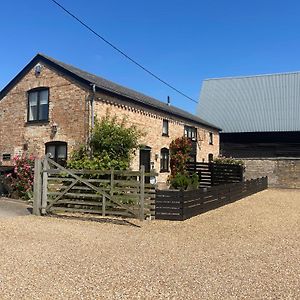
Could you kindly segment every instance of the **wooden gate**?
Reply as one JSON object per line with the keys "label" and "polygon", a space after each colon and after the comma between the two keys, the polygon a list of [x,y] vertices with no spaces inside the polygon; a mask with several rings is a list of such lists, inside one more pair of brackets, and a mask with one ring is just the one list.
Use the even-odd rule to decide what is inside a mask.
{"label": "wooden gate", "polygon": [[103,171],[85,170],[72,170],[63,167],[48,157],[43,158],[45,159],[35,161],[34,192],[34,214],[39,215],[43,215],[55,212],[79,212],[95,214],[101,214],[102,216],[113,215],[137,218],[144,220],[145,216],[154,214],[155,184],[145,184],[145,178],[150,177],[156,179],[157,174],[152,172],[146,174],[143,165],[139,171],[121,170],[107,170]]}

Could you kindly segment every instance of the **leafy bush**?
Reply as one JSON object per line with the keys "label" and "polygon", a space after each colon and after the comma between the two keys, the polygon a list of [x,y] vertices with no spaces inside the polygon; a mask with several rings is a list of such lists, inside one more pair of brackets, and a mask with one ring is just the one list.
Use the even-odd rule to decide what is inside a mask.
{"label": "leafy bush", "polygon": [[178,173],[170,179],[170,183],[173,188],[182,190],[191,189],[197,189],[199,184],[198,176],[195,172],[191,177],[189,174],[184,174]]}
{"label": "leafy bush", "polygon": [[117,169],[125,169],[129,168],[130,162],[135,149],[139,147],[138,140],[142,134],[134,125],[126,126],[126,121],[124,117],[120,123],[115,115],[113,118],[108,115],[99,121],[96,119],[91,139],[87,147],[83,146],[73,152],[71,158],[68,162],[68,167],[75,169],[103,170],[112,168]]}
{"label": "leafy bush", "polygon": [[186,190],[190,183],[191,182],[189,176],[185,175],[186,174],[177,173],[177,174],[173,176],[170,180],[171,187],[173,187],[175,189]]}
{"label": "leafy bush", "polygon": [[14,168],[13,172],[8,174],[7,177],[9,184],[14,192],[16,192],[18,197],[27,200],[31,198],[33,194],[34,166],[34,161],[35,159],[33,155],[27,156],[25,153],[21,156],[16,155],[13,159],[14,164]]}

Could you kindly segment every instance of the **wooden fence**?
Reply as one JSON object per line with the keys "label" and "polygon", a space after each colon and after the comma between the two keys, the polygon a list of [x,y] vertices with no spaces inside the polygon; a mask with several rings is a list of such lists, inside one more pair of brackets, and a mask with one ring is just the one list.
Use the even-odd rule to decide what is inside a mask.
{"label": "wooden fence", "polygon": [[267,176],[255,179],[238,183],[229,184],[189,191],[165,190],[157,191],[155,202],[155,219],[174,220],[185,220],[204,212],[224,205],[235,201],[268,188]]}
{"label": "wooden fence", "polygon": [[199,178],[200,187],[207,187],[214,186],[231,183],[235,183],[243,181],[243,173],[244,169],[243,166],[230,164],[203,163],[196,162],[192,162],[187,164],[187,171],[192,174],[193,173],[197,173]]}
{"label": "wooden fence", "polygon": [[103,171],[85,170],[76,170],[66,169],[46,156],[43,161],[39,160],[35,160],[34,197],[33,210],[36,215],[45,214],[55,212],[81,212],[95,214],[133,217],[143,219],[154,211],[153,207],[155,195],[155,184],[149,184],[145,183],[145,177],[153,177],[158,175],[155,173],[146,173],[143,165],[139,171],[133,171],[107,170]]}

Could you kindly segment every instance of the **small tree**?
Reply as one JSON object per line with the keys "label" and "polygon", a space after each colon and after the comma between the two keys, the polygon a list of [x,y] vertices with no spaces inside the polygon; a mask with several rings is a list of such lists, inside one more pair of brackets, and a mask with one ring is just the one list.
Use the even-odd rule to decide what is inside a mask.
{"label": "small tree", "polygon": [[83,168],[88,169],[100,170],[113,168],[118,169],[125,169],[129,167],[134,151],[139,145],[138,143],[141,133],[134,125],[127,126],[125,117],[119,122],[116,116],[112,117],[108,115],[100,120],[95,119],[95,125],[93,130],[91,139],[88,145],[91,151],[91,156],[85,147],[81,147],[78,150],[74,151],[68,164],[71,168],[79,169]]}

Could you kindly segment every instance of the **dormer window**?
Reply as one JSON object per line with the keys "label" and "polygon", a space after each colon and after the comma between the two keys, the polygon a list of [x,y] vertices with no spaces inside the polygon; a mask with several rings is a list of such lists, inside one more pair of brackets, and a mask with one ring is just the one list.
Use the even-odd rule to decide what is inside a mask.
{"label": "dormer window", "polygon": [[48,121],[49,103],[49,89],[47,88],[37,88],[39,89],[35,89],[28,92],[28,122],[35,122]]}

